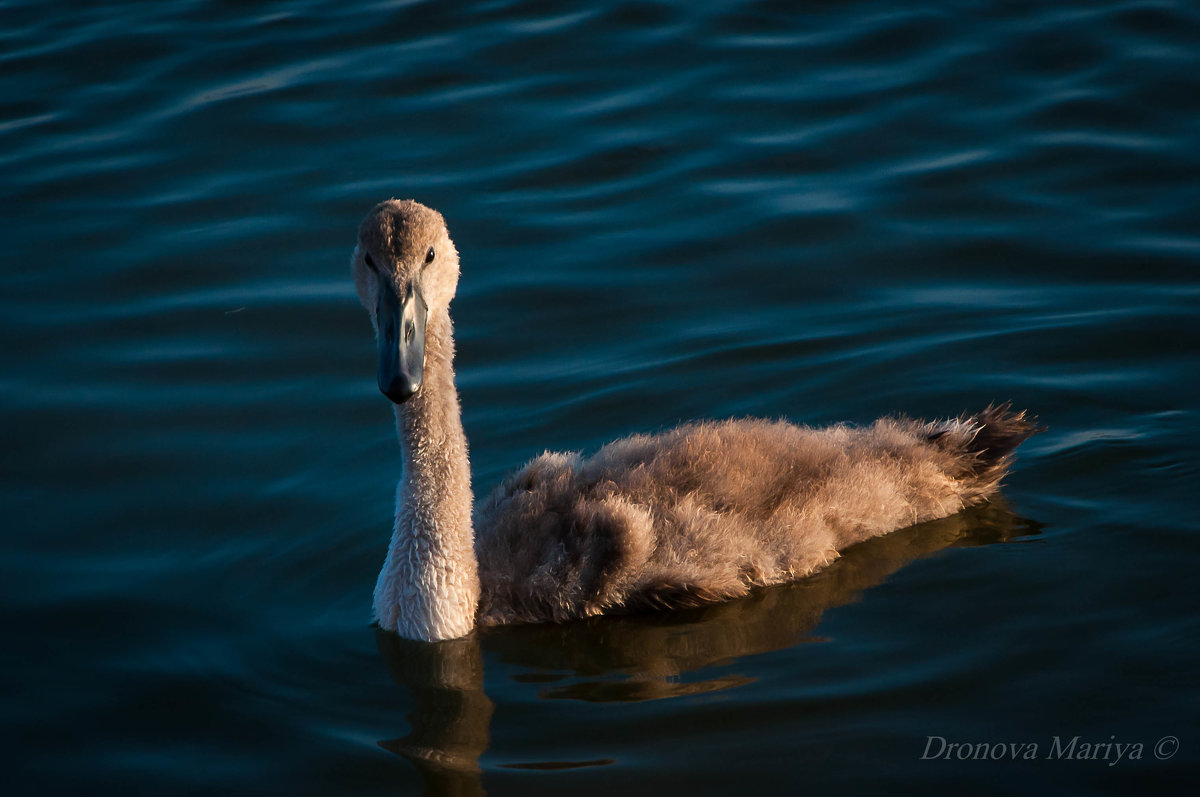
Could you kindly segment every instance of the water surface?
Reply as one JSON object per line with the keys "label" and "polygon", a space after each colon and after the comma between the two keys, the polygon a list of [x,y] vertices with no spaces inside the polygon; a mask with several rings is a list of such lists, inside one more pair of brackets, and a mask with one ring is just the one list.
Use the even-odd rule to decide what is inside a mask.
{"label": "water surface", "polygon": [[[1196,587],[1200,308],[1200,11],[1188,3],[525,3],[283,2],[261,5],[197,2],[0,5],[0,190],[4,255],[0,289],[3,530],[5,793],[453,793],[528,794],[876,792],[892,783],[918,793],[1157,791],[1195,781],[1200,748]],[[701,417],[759,415],[817,424],[897,413],[942,417],[1010,398],[1050,427],[1024,447],[1001,502],[860,546],[819,577],[702,611],[493,632],[434,648],[404,644],[370,628],[370,593],[386,547],[399,462],[387,402],[376,392],[371,328],[353,296],[347,264],[358,221],[376,200],[411,195],[444,212],[463,258],[455,306],[459,383],[477,493],[543,448],[591,450],[617,436]],[[929,741],[1050,743],[1053,736],[1144,744],[1141,761],[921,760]],[[1173,734],[1179,752],[1159,761],[1152,746]]]}

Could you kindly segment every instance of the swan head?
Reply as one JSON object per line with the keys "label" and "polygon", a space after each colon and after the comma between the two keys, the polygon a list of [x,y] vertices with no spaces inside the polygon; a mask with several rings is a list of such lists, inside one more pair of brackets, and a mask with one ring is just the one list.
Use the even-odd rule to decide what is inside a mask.
{"label": "swan head", "polygon": [[404,403],[422,388],[425,360],[425,332],[428,319],[446,313],[456,290],[459,273],[458,255],[440,213],[412,200],[389,199],[375,206],[360,225],[357,244],[352,257],[352,270],[358,297],[370,316],[379,347],[378,381],[381,392],[396,404]]}

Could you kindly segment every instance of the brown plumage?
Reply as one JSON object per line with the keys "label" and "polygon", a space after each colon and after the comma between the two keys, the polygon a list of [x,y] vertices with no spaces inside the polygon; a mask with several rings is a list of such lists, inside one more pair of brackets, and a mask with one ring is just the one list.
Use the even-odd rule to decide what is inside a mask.
{"label": "brown plumage", "polygon": [[375,593],[375,612],[381,626],[412,638],[432,640],[461,636],[476,624],[561,621],[610,612],[686,607],[745,595],[751,588],[799,578],[819,570],[856,542],[950,514],[983,501],[996,490],[1017,446],[1039,429],[1032,419],[1004,404],[974,415],[933,423],[888,417],[863,428],[840,425],[818,429],[754,419],[689,424],[657,435],[638,435],[611,443],[591,457],[547,452],[507,478],[471,515],[469,466],[452,369],[453,343],[448,307],[458,281],[458,257],[439,214],[412,201],[390,200],[377,206],[362,224],[353,262],[357,290],[379,335],[382,290],[402,297],[418,292],[428,306],[423,385],[395,406],[405,465],[398,492],[395,532]]}
{"label": "brown plumage", "polygon": [[691,606],[745,595],[751,588],[795,579],[815,572],[856,542],[955,512],[983,501],[996,490],[1017,445],[1036,430],[1027,417],[1002,405],[969,417],[933,424],[897,418],[880,420],[868,427],[802,428],[783,421],[743,420],[691,424],[654,436],[639,435],[612,443],[587,460],[577,455],[543,454],[504,481],[475,513],[476,543],[482,587],[479,619],[482,624],[570,619],[613,611]]}

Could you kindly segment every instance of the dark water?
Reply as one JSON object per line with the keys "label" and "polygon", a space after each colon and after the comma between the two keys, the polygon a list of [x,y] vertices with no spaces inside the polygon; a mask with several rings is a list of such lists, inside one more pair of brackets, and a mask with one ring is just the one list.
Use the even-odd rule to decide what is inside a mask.
{"label": "dark water", "polygon": [[[1189,3],[587,3],[6,3],[0,4],[0,189],[4,263],[0,284],[4,621],[3,793],[419,793],[557,794],[878,792],[1155,793],[1193,785],[1200,773],[1197,464],[1200,375],[1200,9]],[[353,298],[347,263],[358,220],[377,199],[412,195],[444,211],[464,259],[457,317],[459,379],[478,492],[543,448],[591,449],[616,436],[697,417],[783,415],[802,423],[865,422],[881,414],[948,415],[1007,398],[1038,413],[1050,430],[1027,444],[1000,503],[862,545],[821,576],[699,612],[495,632],[438,647],[403,645],[369,627],[370,595],[389,534],[398,459],[387,402],[376,392],[370,326]],[[945,742],[1039,744],[1038,760],[921,760]],[[1143,745],[1139,760],[1050,760],[1052,737]]]}

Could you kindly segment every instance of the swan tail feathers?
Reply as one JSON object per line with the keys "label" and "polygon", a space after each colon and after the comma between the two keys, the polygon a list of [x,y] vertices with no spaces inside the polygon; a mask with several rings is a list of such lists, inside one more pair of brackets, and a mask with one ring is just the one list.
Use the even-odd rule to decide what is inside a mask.
{"label": "swan tail feathers", "polygon": [[1044,430],[1035,417],[1023,410],[1015,412],[1009,402],[997,405],[992,404],[980,412],[930,424],[926,428],[927,439],[954,456],[954,475],[961,485],[964,506],[980,503],[994,493],[1011,465],[1017,448],[1030,437]]}

